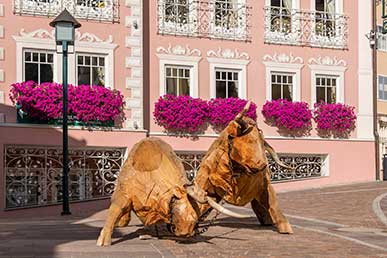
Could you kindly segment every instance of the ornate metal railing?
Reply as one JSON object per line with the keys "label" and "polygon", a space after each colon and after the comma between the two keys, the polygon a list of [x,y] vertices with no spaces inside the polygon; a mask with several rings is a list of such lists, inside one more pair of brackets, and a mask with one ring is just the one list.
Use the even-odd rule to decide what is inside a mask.
{"label": "ornate metal railing", "polygon": [[158,33],[185,36],[213,38],[217,38],[229,40],[250,40],[250,27],[251,8],[248,4],[227,0],[158,0],[157,18],[158,22]]}
{"label": "ornate metal railing", "polygon": [[[7,145],[4,150],[5,156],[5,186],[6,208],[15,208],[37,206],[60,203],[62,199],[62,185],[61,181],[62,173],[62,147],[22,146],[16,145]],[[69,188],[70,200],[74,201],[81,200],[89,200],[103,197],[110,196],[114,189],[116,178],[123,164],[126,149],[121,148],[71,148],[69,151],[69,163],[70,167],[69,178]]]}
{"label": "ornate metal railing", "polygon": [[300,10],[275,7],[265,7],[265,43],[299,45],[318,47],[346,49],[348,44],[348,16],[341,14],[313,11],[304,11]]}
{"label": "ornate metal railing", "polygon": [[82,19],[103,21],[110,22],[119,22],[119,0],[13,0],[14,5],[13,8],[15,14],[24,15],[42,16],[53,17],[57,15],[65,8],[77,18]]}
{"label": "ornate metal railing", "polygon": [[[286,169],[280,166],[268,155],[269,165],[271,172],[271,178],[272,182],[285,181],[295,180],[307,178],[319,177],[327,175],[327,155],[291,154],[278,154],[281,161],[290,166],[293,170]],[[191,180],[195,177],[200,167],[201,161],[206,154],[202,152],[177,152],[177,154],[183,162],[185,168],[188,176]]]}

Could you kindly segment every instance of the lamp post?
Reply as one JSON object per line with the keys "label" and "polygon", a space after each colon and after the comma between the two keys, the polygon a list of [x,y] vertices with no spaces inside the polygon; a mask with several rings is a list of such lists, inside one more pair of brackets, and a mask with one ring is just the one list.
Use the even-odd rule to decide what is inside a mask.
{"label": "lamp post", "polygon": [[55,35],[57,50],[61,48],[63,49],[59,52],[63,52],[63,164],[62,187],[62,194],[63,208],[62,215],[71,215],[69,204],[68,176],[69,169],[68,158],[68,60],[69,46],[74,46],[75,36],[75,29],[81,27],[81,25],[65,8],[49,25],[55,28]]}

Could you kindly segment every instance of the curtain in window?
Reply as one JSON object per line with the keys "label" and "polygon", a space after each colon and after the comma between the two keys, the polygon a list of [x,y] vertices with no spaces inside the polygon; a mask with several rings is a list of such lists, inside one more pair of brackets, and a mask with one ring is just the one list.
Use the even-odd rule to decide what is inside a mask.
{"label": "curtain in window", "polygon": [[336,13],[335,2],[337,0],[326,0],[326,12],[327,12],[332,15]]}
{"label": "curtain in window", "polygon": [[283,7],[285,7],[287,9],[292,9],[292,0],[283,0]]}

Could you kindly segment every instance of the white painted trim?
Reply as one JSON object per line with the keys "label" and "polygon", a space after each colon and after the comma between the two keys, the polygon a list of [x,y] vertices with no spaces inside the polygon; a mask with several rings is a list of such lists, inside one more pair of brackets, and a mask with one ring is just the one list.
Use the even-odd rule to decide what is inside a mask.
{"label": "white painted trim", "polygon": [[266,100],[272,100],[271,77],[271,72],[275,72],[294,73],[293,84],[294,86],[293,91],[293,95],[292,97],[293,101],[300,101],[301,99],[301,69],[302,69],[304,65],[303,64],[285,63],[263,62],[266,68]]}
{"label": "white painted trim", "polygon": [[315,102],[316,104],[316,86],[315,84],[316,80],[316,76],[319,75],[337,76],[336,93],[337,94],[336,98],[336,102],[339,103],[345,103],[345,71],[348,69],[345,67],[332,66],[320,65],[308,65],[311,70],[311,100],[310,105],[312,108]]}
{"label": "white painted trim", "polygon": [[[335,13],[338,14],[343,14],[344,10],[343,0],[335,0],[335,9],[336,7]],[[311,0],[311,10],[315,11],[316,9],[315,1],[317,0]]]}
{"label": "white painted trim", "polygon": [[247,65],[251,62],[248,60],[229,59],[217,58],[206,58],[210,65],[210,98],[216,98],[216,80],[215,73],[216,69],[232,69],[239,70],[239,74],[238,77],[239,81],[238,90],[238,97],[243,99],[247,99]]}
{"label": "white painted trim", "polygon": [[[292,5],[291,9],[299,9],[300,7],[300,0],[292,0]],[[271,5],[271,0],[265,0],[265,5],[266,7],[270,7]]]}
{"label": "white painted trim", "polygon": [[199,70],[198,68],[201,57],[191,56],[165,55],[167,54],[155,54],[159,59],[159,95],[161,96],[166,94],[165,81],[165,65],[173,65],[186,66],[191,67],[190,78],[190,96],[196,98],[198,97],[198,86]]}
{"label": "white painted trim", "polygon": [[[54,82],[62,82],[62,55],[56,53],[56,45],[54,39],[34,38],[19,36],[13,36],[16,43],[16,78],[19,83],[23,80],[23,50],[27,49],[46,50],[54,52],[54,74],[53,78]],[[106,69],[105,72],[105,87],[110,88],[114,88],[114,50],[119,45],[105,42],[93,42],[75,41],[75,51],[78,53],[99,54],[106,55],[105,64]],[[75,69],[69,69],[69,84],[76,84],[76,65],[75,54],[71,54],[69,57],[69,67],[74,67]]]}

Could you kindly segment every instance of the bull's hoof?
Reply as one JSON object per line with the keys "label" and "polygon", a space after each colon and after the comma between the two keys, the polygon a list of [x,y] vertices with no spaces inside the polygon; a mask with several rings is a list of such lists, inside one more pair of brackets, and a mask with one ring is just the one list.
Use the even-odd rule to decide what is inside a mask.
{"label": "bull's hoof", "polygon": [[105,233],[104,230],[101,230],[101,232],[97,241],[97,246],[110,246],[111,244],[111,236]]}
{"label": "bull's hoof", "polygon": [[291,226],[288,222],[284,222],[286,223],[281,223],[277,225],[277,229],[279,233],[284,234],[293,234],[293,230]]}

